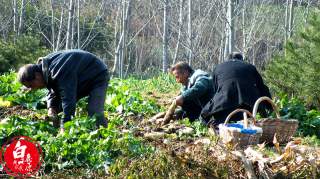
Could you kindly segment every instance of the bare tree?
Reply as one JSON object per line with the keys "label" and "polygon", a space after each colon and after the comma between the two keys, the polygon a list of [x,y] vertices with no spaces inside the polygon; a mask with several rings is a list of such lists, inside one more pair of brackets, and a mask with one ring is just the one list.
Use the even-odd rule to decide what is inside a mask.
{"label": "bare tree", "polygon": [[163,62],[162,71],[166,73],[169,65],[168,64],[168,33],[168,6],[169,2],[168,0],[164,0],[164,6],[163,23]]}
{"label": "bare tree", "polygon": [[[116,10],[115,26],[114,30],[115,29],[114,33],[115,37],[115,50],[114,61],[114,65],[112,69],[112,75],[113,77],[116,73],[117,69],[119,65],[120,53],[122,42],[122,33],[120,34],[121,28],[119,24],[120,24],[119,22],[121,18],[119,17],[121,13],[120,14],[121,5],[119,5],[117,11]],[[120,35],[120,38],[119,36]]]}
{"label": "bare tree", "polygon": [[117,66],[118,66],[118,71],[121,78],[123,77],[123,72],[124,60],[126,52],[125,53],[126,47],[126,42],[127,32],[128,34],[127,26],[129,22],[130,11],[131,7],[131,0],[125,1],[127,0],[123,0],[122,5],[122,11],[121,28],[121,35],[118,42],[115,52],[115,64],[113,70],[113,74],[115,74]]}
{"label": "bare tree", "polygon": [[288,27],[288,38],[291,38],[293,30],[293,21],[294,11],[293,0],[290,0],[289,11]]}
{"label": "bare tree", "polygon": [[69,49],[71,46],[72,41],[71,43],[72,30],[72,26],[73,12],[74,1],[73,0],[69,0],[68,18],[68,22],[66,36],[66,42],[65,49]]}
{"label": "bare tree", "polygon": [[234,39],[235,41],[234,34],[234,29],[235,31],[234,22],[234,0],[228,0],[227,9],[227,17],[226,34],[227,34],[226,36],[225,53],[225,59],[229,53],[230,54],[233,50],[234,52]]}
{"label": "bare tree", "polygon": [[26,2],[25,0],[21,0],[21,6],[20,13],[20,17],[18,29],[18,35],[20,35],[22,30],[23,30],[24,22],[25,10]]}
{"label": "bare tree", "polygon": [[75,40],[74,42],[75,27],[75,21],[76,19],[75,14],[75,10],[76,6],[74,5],[73,4],[72,14],[71,29],[71,37],[70,44],[70,48],[73,49],[75,45],[74,44]]}
{"label": "bare tree", "polygon": [[246,40],[247,36],[246,27],[246,20],[247,22],[246,16],[247,4],[247,0],[243,0],[242,15],[242,40],[243,38],[242,43],[242,51],[244,58],[246,55],[245,47],[247,46],[246,42],[247,44]]}
{"label": "bare tree", "polygon": [[122,45],[122,49],[121,54],[122,52],[120,63],[120,77],[123,78],[124,76],[124,62],[127,57],[128,57],[127,54],[128,53],[127,49],[127,41],[129,30],[128,24],[130,23],[131,8],[132,0],[127,0],[129,1],[124,0],[123,3],[124,3],[123,14],[124,12],[122,23],[122,31],[123,35]]}
{"label": "bare tree", "polygon": [[180,0],[179,9],[179,16],[178,33],[177,44],[175,50],[173,61],[173,64],[175,64],[178,56],[180,44],[181,37],[181,33],[183,25],[182,22],[183,24],[182,20],[183,22],[183,8],[184,0]]}
{"label": "bare tree", "polygon": [[55,47],[55,28],[54,21],[55,23],[54,8],[54,0],[50,0],[51,4],[51,26],[52,40],[52,44],[51,42],[52,46],[52,50],[53,52],[56,48]]}
{"label": "bare tree", "polygon": [[17,0],[13,0],[13,30],[16,35],[17,29]]}
{"label": "bare tree", "polygon": [[[79,48],[92,51],[107,60],[109,65],[113,66],[112,71],[121,77],[126,76],[127,72],[148,73],[153,67],[165,71],[170,63],[175,63],[180,58],[185,59],[196,68],[211,69],[215,64],[223,61],[228,53],[234,50],[240,51],[254,64],[261,68],[272,57],[273,53],[280,50],[283,46],[284,41],[292,35],[297,27],[304,24],[309,14],[318,3],[313,0],[296,1],[292,0],[199,0],[160,1],[144,0],[135,1],[129,0],[105,0],[101,1],[93,0],[68,0],[64,2],[52,0],[37,1],[33,0],[13,0],[0,4],[0,32],[3,39],[7,38],[9,34],[22,34],[24,28],[41,35],[42,40],[49,49],[56,50],[67,48]],[[108,44],[100,40],[104,35],[106,40],[111,40]],[[111,29],[106,26],[113,27],[114,32],[107,32]],[[167,11],[164,11],[164,3],[167,3]],[[27,7],[31,9],[28,13],[24,13]],[[299,14],[294,8],[299,5]],[[109,38],[110,34],[116,38]],[[96,45],[102,45],[100,49]],[[111,56],[112,60],[108,60]]]}
{"label": "bare tree", "polygon": [[285,25],[285,41],[286,43],[287,39],[291,37],[292,36],[293,24],[293,11],[294,9],[293,4],[293,0],[287,0],[286,3]]}
{"label": "bare tree", "polygon": [[192,33],[192,0],[188,0],[188,42],[189,40],[188,44],[189,46],[188,59],[188,63],[191,65],[193,57],[193,50]]}
{"label": "bare tree", "polygon": [[80,49],[80,0],[77,0],[77,48]]}
{"label": "bare tree", "polygon": [[60,20],[59,25],[58,34],[57,38],[55,51],[56,51],[60,48],[61,38],[62,30],[63,26],[64,12],[65,0],[64,0],[62,5],[61,8]]}
{"label": "bare tree", "polygon": [[305,8],[304,15],[304,22],[306,25],[307,21],[309,14],[311,2],[311,0],[308,0],[307,3],[306,10]]}

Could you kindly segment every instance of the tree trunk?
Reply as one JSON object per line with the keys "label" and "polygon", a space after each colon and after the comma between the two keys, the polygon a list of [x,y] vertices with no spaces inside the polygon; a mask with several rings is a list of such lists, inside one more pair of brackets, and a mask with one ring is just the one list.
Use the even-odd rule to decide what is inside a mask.
{"label": "tree trunk", "polygon": [[124,0],[123,3],[123,13],[122,30],[122,34],[123,32],[122,39],[122,46],[120,62],[120,78],[122,78],[124,77],[123,72],[124,72],[123,68],[124,66],[124,62],[127,56],[127,47],[126,43],[129,31],[128,29],[128,25],[130,20],[131,6],[131,0],[128,0],[126,3],[126,0]]}
{"label": "tree trunk", "polygon": [[129,22],[129,18],[131,10],[131,0],[128,0],[127,4],[126,1],[127,0],[123,0],[122,5],[122,9],[121,34],[120,39],[119,39],[115,53],[115,63],[113,71],[114,74],[116,71],[117,66],[120,78],[123,78],[123,73],[124,59],[126,52],[125,53],[126,47],[126,37],[128,32],[127,27],[127,26]]}
{"label": "tree trunk", "polygon": [[227,9],[227,17],[226,34],[226,42],[225,59],[232,51],[233,53],[234,47],[234,4],[233,0],[228,0]]}
{"label": "tree trunk", "polygon": [[122,39],[122,36],[118,37],[120,33],[121,29],[120,25],[118,23],[118,19],[120,19],[119,17],[121,6],[119,5],[117,12],[115,23],[116,23],[115,26],[115,32],[114,30],[115,38],[115,44],[114,44],[116,48],[115,49],[114,64],[112,70],[112,78],[115,74],[116,76],[117,69],[119,65],[119,55],[122,42],[121,43]]}
{"label": "tree trunk", "polygon": [[77,48],[80,49],[80,0],[77,0]]}
{"label": "tree trunk", "polygon": [[167,72],[168,66],[168,6],[169,0],[164,0],[164,6],[163,23],[163,61],[162,70],[164,73]]}
{"label": "tree trunk", "polygon": [[68,22],[66,36],[66,42],[65,49],[70,49],[71,39],[72,28],[72,24],[71,20],[72,22],[73,12],[73,7],[74,3],[73,0],[70,0],[69,3],[69,8],[68,12],[69,10],[68,17]]}
{"label": "tree trunk", "polygon": [[288,36],[288,38],[291,38],[293,30],[293,23],[294,11],[293,0],[290,0],[289,12],[288,27],[288,33],[289,31]]}
{"label": "tree trunk", "polygon": [[64,10],[65,0],[64,0],[62,6],[61,5],[61,10],[60,21],[59,26],[57,39],[55,51],[58,51],[60,48],[60,43],[62,30],[63,24]]}
{"label": "tree trunk", "polygon": [[243,56],[246,56],[247,48],[247,44],[246,40],[247,36],[246,29],[246,7],[247,3],[246,0],[243,1],[242,16],[242,25],[243,39],[243,43],[242,47],[243,45],[242,50]]}
{"label": "tree trunk", "polygon": [[289,6],[290,0],[287,0],[286,2],[285,17],[285,42],[286,44],[289,32],[288,24],[289,14]]}
{"label": "tree trunk", "polygon": [[75,5],[73,5],[72,14],[71,28],[72,27],[71,33],[70,48],[73,49],[74,47],[74,40],[75,26],[75,17],[76,19],[75,14],[75,7],[76,9]]}
{"label": "tree trunk", "polygon": [[304,23],[306,24],[308,19],[310,8],[311,1],[310,3],[311,0],[308,0],[307,2],[307,6],[304,12]]}
{"label": "tree trunk", "polygon": [[183,6],[184,0],[180,0],[179,15],[179,24],[177,43],[174,56],[173,60],[173,64],[175,64],[178,56],[180,43],[181,34],[183,23],[182,25],[183,17]]}
{"label": "tree trunk", "polygon": [[51,26],[52,40],[52,51],[56,50],[55,49],[55,33],[54,18],[55,20],[54,13],[54,0],[51,0]]}
{"label": "tree trunk", "polygon": [[224,34],[223,34],[221,38],[220,44],[219,53],[220,54],[218,59],[219,63],[222,63],[224,60],[225,56],[224,52],[225,53],[224,49],[225,51],[225,42],[224,44],[225,39],[223,38],[226,38]]}
{"label": "tree trunk", "polygon": [[120,78],[123,78],[123,69],[125,56],[126,42],[126,9],[127,5],[126,0],[123,0],[123,4],[122,15],[123,13],[122,20],[122,42],[120,54],[119,69]]}
{"label": "tree trunk", "polygon": [[15,36],[17,32],[17,0],[13,0],[13,29]]}
{"label": "tree trunk", "polygon": [[193,52],[192,35],[192,0],[188,0],[188,43],[189,47],[188,60],[189,65],[193,64],[192,63],[193,56]]}
{"label": "tree trunk", "polygon": [[18,35],[20,35],[23,30],[23,27],[24,23],[23,25],[24,21],[25,9],[26,4],[25,0],[22,0],[21,3],[21,8],[20,17],[18,31]]}

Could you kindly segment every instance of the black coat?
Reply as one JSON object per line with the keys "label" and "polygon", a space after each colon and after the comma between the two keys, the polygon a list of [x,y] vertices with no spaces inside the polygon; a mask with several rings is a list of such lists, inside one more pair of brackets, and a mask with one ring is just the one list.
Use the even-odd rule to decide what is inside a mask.
{"label": "black coat", "polygon": [[52,107],[59,108],[60,105],[64,113],[66,119],[70,119],[72,115],[74,115],[77,100],[83,97],[88,95],[91,90],[97,87],[103,83],[107,80],[107,66],[98,58],[94,55],[88,52],[80,50],[66,50],[52,53],[43,58],[43,59],[39,65],[41,65],[43,75],[49,92],[47,96],[47,102],[48,108]]}
{"label": "black coat", "polygon": [[[212,114],[220,113],[224,111],[228,113],[233,110],[240,107],[244,107],[248,108],[252,110],[254,104],[257,99],[262,96],[266,96],[271,97],[268,87],[263,83],[263,79],[254,66],[248,63],[238,60],[231,60],[218,65],[217,65],[212,75],[215,93],[213,100],[214,105],[212,110]],[[225,117],[227,114],[222,115]]]}

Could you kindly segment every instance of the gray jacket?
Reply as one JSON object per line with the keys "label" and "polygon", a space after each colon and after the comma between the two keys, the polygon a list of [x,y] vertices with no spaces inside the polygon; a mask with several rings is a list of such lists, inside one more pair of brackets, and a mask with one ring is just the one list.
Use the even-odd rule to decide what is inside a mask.
{"label": "gray jacket", "polygon": [[190,76],[189,80],[188,85],[183,87],[181,91],[182,96],[185,101],[193,101],[198,104],[198,105],[201,109],[213,96],[214,92],[213,88],[212,79],[208,73],[201,70],[197,70]]}

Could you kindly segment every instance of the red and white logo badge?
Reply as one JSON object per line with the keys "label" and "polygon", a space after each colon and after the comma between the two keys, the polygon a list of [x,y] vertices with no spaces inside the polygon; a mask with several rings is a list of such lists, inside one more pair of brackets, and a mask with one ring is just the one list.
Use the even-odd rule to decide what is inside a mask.
{"label": "red and white logo badge", "polygon": [[35,142],[31,138],[24,136],[17,136],[12,139],[2,146],[1,155],[1,164],[8,175],[19,177],[25,176],[29,176],[33,175],[38,172],[39,169],[41,165],[42,155],[42,150],[39,144]]}

